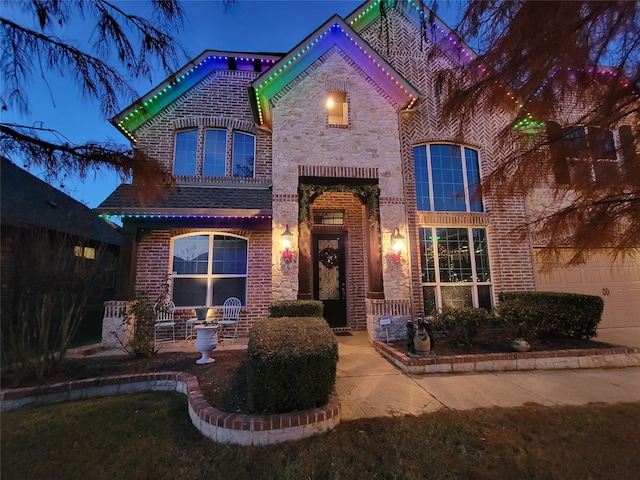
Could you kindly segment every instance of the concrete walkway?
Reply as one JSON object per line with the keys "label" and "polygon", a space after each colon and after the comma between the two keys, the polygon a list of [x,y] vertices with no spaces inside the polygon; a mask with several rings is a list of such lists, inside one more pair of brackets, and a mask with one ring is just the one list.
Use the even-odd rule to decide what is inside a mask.
{"label": "concrete walkway", "polygon": [[[494,406],[507,407],[519,406],[530,402],[545,405],[577,405],[595,402],[611,403],[640,401],[640,366],[617,369],[601,369],[503,372],[415,375],[405,374],[386,361],[370,344],[366,332],[355,332],[350,336],[338,336],[340,358],[338,365],[336,388],[342,403],[341,420],[386,416],[417,415],[444,408],[455,409],[469,409]],[[640,347],[640,328],[599,332],[597,340],[630,346]]]}

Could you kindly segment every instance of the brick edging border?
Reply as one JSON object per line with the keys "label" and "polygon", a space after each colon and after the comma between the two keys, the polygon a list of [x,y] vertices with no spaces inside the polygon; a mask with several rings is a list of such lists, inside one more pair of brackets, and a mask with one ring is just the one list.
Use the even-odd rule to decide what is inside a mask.
{"label": "brick edging border", "polygon": [[478,371],[541,370],[593,368],[616,368],[634,366],[640,366],[640,348],[633,347],[615,346],[611,348],[581,349],[571,349],[547,351],[525,352],[515,352],[488,354],[437,355],[421,358],[408,357],[406,354],[399,352],[389,345],[378,340],[373,340],[373,347],[395,365],[405,372],[414,374],[437,373],[453,373]]}
{"label": "brick edging border", "polygon": [[30,405],[40,405],[112,395],[153,391],[176,391],[186,395],[188,400],[188,411],[192,422],[203,435],[217,442],[244,445],[265,445],[301,439],[332,429],[339,424],[341,407],[339,398],[335,390],[330,396],[328,404],[323,407],[283,414],[255,415],[225,412],[211,406],[203,396],[196,376],[182,372],[156,372],[150,373],[99,377],[47,385],[9,389],[0,391],[0,411],[4,412]]}

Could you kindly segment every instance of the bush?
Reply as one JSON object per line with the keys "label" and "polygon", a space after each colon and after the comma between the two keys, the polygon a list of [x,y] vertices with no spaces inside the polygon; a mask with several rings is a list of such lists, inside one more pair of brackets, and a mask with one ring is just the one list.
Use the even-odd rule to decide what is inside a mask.
{"label": "bush", "polygon": [[597,296],[568,293],[544,292],[505,292],[500,295],[501,304],[498,310],[500,317],[504,319],[505,325],[515,336],[530,338],[540,338],[546,336],[565,336],[575,338],[591,338],[595,336],[597,327],[601,319],[604,305],[603,300]]}
{"label": "bush", "polygon": [[323,317],[323,302],[316,300],[283,300],[274,302],[270,306],[270,317]]}
{"label": "bush", "polygon": [[493,316],[483,308],[462,307],[448,309],[434,315],[434,319],[431,323],[433,330],[453,345],[471,346],[478,334],[480,328],[489,324]]}
{"label": "bush", "polygon": [[249,410],[255,413],[281,413],[318,407],[326,404],[334,387],[338,357],[338,348],[336,338],[324,318],[286,318],[267,318],[256,322],[249,334],[246,365]]}

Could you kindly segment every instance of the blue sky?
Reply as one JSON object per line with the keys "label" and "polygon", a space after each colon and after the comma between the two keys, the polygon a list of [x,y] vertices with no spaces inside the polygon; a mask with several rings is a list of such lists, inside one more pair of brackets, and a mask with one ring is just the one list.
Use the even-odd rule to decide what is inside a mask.
{"label": "blue sky", "polygon": [[[364,2],[345,0],[237,0],[229,11],[225,11],[221,0],[182,0],[182,4],[185,11],[184,29],[175,37],[187,54],[181,66],[207,49],[218,50],[272,52],[287,52],[335,13],[345,17]],[[3,113],[3,122],[13,122],[31,125],[41,121],[43,127],[60,130],[72,143],[82,143],[88,141],[113,141],[127,145],[127,140],[102,116],[97,102],[82,98],[79,87],[70,77],[60,78],[49,75],[46,83],[36,76],[28,87],[32,113],[28,117],[18,115],[11,111]],[[76,177],[51,181],[53,185],[92,208],[97,207],[121,182],[114,173],[98,172],[82,180]],[[92,30],[84,22],[74,22],[59,34],[64,40],[86,50],[91,42]],[[132,86],[141,96],[166,79],[166,73],[159,71],[154,74],[152,81],[144,80],[132,81]],[[115,1],[123,7],[141,14],[148,8],[148,1]],[[4,4],[2,14],[14,19],[18,13]],[[440,13],[452,10],[443,1],[438,14],[446,21],[453,21]],[[33,173],[43,178],[43,172],[32,169]],[[128,102],[123,102],[121,108],[128,106]]]}

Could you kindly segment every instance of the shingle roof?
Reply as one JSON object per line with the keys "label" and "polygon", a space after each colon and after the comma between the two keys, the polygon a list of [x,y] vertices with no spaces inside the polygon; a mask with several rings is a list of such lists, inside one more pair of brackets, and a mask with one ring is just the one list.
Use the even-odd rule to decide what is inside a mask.
{"label": "shingle roof", "polygon": [[136,214],[159,215],[224,215],[251,216],[270,215],[272,211],[272,195],[271,188],[266,186],[218,185],[195,186],[191,185],[176,185],[168,187],[162,196],[146,204],[139,200],[136,185],[122,184],[95,210],[106,215],[127,215]]}
{"label": "shingle roof", "polygon": [[121,235],[115,226],[101,219],[88,207],[17,166],[2,156],[1,169],[1,189],[0,193],[1,209],[1,221],[3,226],[29,227],[33,226],[117,245],[121,244]]}

